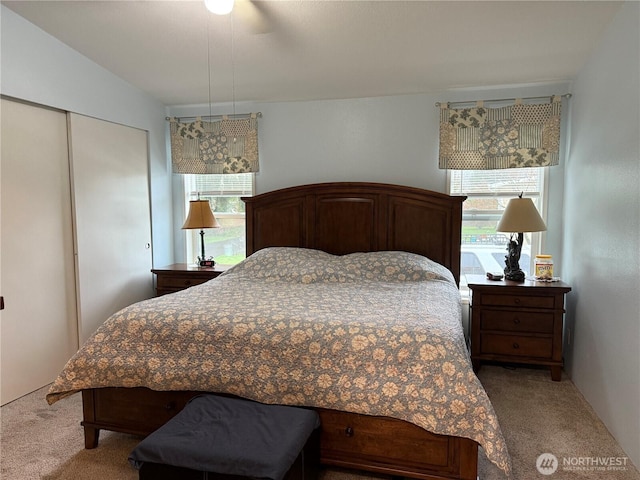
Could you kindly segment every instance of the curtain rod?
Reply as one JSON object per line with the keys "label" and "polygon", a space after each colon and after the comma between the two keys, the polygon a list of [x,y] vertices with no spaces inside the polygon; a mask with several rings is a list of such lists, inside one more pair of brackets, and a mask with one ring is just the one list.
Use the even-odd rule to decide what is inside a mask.
{"label": "curtain rod", "polygon": [[[486,102],[514,101],[519,99],[517,98],[504,98],[500,99],[480,100],[459,101],[451,102],[444,102],[450,105],[476,103],[479,101]],[[542,99],[551,98],[556,95],[548,95],[544,96],[526,97],[519,98],[522,100],[527,100]],[[573,94],[567,93],[559,96],[566,98],[571,98]],[[434,106],[439,107],[443,104],[440,102],[436,102]]]}
{"label": "curtain rod", "polygon": [[[226,117],[230,118],[241,117],[250,117],[254,113],[242,113],[238,114],[230,114],[208,115],[191,116],[179,117],[165,117],[165,121],[169,121],[173,118],[179,121],[186,119],[194,119],[201,118],[206,119],[222,118]],[[262,118],[262,112],[255,113],[257,118]]]}

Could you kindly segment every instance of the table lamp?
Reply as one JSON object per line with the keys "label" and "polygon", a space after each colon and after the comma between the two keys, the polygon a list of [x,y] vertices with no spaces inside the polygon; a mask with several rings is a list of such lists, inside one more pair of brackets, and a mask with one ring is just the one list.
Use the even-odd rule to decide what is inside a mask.
{"label": "table lamp", "polygon": [[523,198],[521,193],[518,198],[510,199],[504,212],[496,228],[497,232],[507,232],[511,234],[510,240],[507,247],[508,254],[504,257],[506,266],[504,270],[506,279],[519,282],[523,282],[525,278],[525,274],[520,268],[519,261],[524,239],[523,232],[533,232],[546,231],[546,225],[537,210],[533,202],[530,198]]}
{"label": "table lamp", "polygon": [[207,260],[205,256],[204,233],[205,235],[204,228],[219,228],[220,226],[212,211],[208,200],[190,200],[189,205],[189,211],[182,229],[200,229],[201,245],[201,256],[197,258],[199,266],[215,266],[213,259]]}

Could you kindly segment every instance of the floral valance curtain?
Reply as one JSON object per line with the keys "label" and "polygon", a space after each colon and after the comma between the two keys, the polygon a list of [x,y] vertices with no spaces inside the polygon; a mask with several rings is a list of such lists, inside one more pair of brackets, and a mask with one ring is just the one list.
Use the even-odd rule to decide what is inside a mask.
{"label": "floral valance curtain", "polygon": [[440,104],[439,169],[480,170],[548,166],[559,164],[560,127],[561,121],[561,96],[554,96],[549,103],[523,104],[521,100],[516,100],[513,105],[496,108],[486,108],[481,101],[471,108],[449,108],[449,104]]}
{"label": "floral valance curtain", "polygon": [[248,118],[232,119],[225,117],[218,121],[205,121],[199,118],[191,122],[183,123],[174,118],[170,119],[172,169],[174,173],[191,174],[229,174],[255,172],[259,171],[258,150],[258,114],[252,113]]}

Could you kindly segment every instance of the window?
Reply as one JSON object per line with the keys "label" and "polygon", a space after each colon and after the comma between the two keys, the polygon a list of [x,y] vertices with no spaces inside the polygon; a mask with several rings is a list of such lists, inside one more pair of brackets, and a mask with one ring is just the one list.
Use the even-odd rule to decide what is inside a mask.
{"label": "window", "polygon": [[[524,192],[524,196],[531,198],[545,220],[544,211],[542,207],[545,181],[544,168],[518,168],[498,170],[450,170],[450,195],[464,195],[468,197],[463,206],[461,270],[461,290],[466,291],[465,274],[483,274],[489,271],[503,272],[505,265],[506,248],[510,233],[496,232],[496,226],[509,200]],[[540,233],[526,233],[519,266],[526,273],[531,273],[531,260],[539,250]]]}
{"label": "window", "polygon": [[[254,175],[250,173],[241,174],[216,174],[198,175],[194,174],[184,175],[185,197],[185,218],[188,211],[188,201],[198,198],[209,200],[212,209],[216,218],[220,224],[222,228],[205,229],[205,248],[207,257],[213,257],[218,264],[225,265],[232,265],[238,263],[245,258],[245,205],[240,196],[253,196],[254,186]],[[196,259],[200,251],[200,239],[199,230],[185,230],[187,237],[187,259]]]}

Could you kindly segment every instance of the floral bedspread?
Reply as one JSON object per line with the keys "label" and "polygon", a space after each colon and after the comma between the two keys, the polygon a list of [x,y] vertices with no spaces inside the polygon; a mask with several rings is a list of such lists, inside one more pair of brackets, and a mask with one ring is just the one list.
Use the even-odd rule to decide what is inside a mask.
{"label": "floral bedspread", "polygon": [[223,392],[266,403],[310,406],[397,418],[414,423],[434,433],[466,437],[479,442],[490,460],[508,474],[511,462],[494,410],[483,388],[471,368],[461,326],[460,296],[452,275],[446,268],[421,256],[404,252],[356,253],[339,257],[315,250],[278,247],[261,250],[212,281],[176,293],[136,303],[111,316],[67,364],[46,395],[49,403],[86,388],[143,386],[156,390],[187,390]]}

